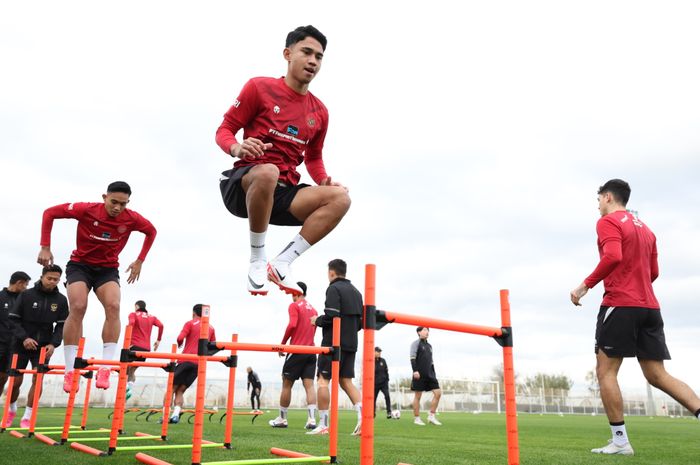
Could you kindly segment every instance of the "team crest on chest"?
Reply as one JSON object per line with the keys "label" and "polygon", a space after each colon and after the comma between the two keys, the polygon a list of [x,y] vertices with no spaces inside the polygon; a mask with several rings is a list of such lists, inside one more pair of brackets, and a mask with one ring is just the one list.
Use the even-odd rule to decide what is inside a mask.
{"label": "team crest on chest", "polygon": [[117,230],[118,230],[119,233],[122,234],[126,232],[127,228],[125,225],[120,225]]}
{"label": "team crest on chest", "polygon": [[316,123],[314,118],[313,117],[309,117],[307,121],[308,126],[313,127],[314,127]]}
{"label": "team crest on chest", "polygon": [[276,105],[273,107],[273,111],[275,114],[279,114],[280,112],[280,107]]}
{"label": "team crest on chest", "polygon": [[52,303],[50,307],[50,309],[52,312],[56,312],[58,308],[58,304],[56,303]]}

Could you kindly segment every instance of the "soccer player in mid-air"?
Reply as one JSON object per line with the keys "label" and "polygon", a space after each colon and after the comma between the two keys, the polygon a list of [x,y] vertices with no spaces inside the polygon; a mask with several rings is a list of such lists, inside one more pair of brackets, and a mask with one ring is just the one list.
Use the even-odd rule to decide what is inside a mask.
{"label": "soccer player in mid-air", "polygon": [[[51,233],[54,219],[70,218],[78,220],[76,246],[66,267],[67,293],[70,309],[70,313],[63,329],[65,362],[64,391],[69,392],[72,384],[74,364],[80,338],[83,332],[83,321],[87,308],[89,293],[92,289],[106,312],[102,332],[103,348],[102,359],[111,360],[115,357],[120,330],[120,306],[121,294],[119,280],[118,259],[132,232],[137,230],[146,236],[138,258],[129,265],[127,282],[131,284],[139,279],[142,265],[156,237],[156,230],[151,222],[136,212],[126,208],[131,196],[131,188],[126,182],[118,181],[110,183],[102,197],[103,202],[67,203],[54,206],[44,210],[41,232],[41,247],[37,262],[43,266],[54,264],[54,258],[51,249]],[[100,367],[97,372],[95,386],[101,389],[108,389],[110,371],[109,367]]]}
{"label": "soccer player in mid-air", "polygon": [[[283,56],[287,63],[286,76],[278,78],[257,77],[248,81],[226,114],[216,133],[216,142],[224,152],[237,159],[232,169],[222,173],[220,188],[225,207],[235,216],[248,219],[250,232],[250,259],[247,283],[248,291],[254,295],[266,295],[268,279],[288,294],[299,295],[303,293],[292,276],[290,266],[293,261],[337,226],[350,207],[350,200],[347,189],[327,175],[322,156],[323,146],[328,124],[328,111],[322,102],[309,91],[309,85],[320,70],[327,42],[326,37],[313,26],[301,26],[287,35]],[[264,239],[269,225],[302,226],[300,231],[276,257],[268,262]],[[296,169],[303,161],[316,186],[299,184],[300,176]],[[235,137],[242,128],[244,136],[240,140]]]}
{"label": "soccer player in mid-air", "polygon": [[612,179],[598,189],[598,206],[601,216],[596,225],[600,261],[592,273],[570,293],[571,302],[578,307],[583,296],[602,280],[605,290],[602,303],[598,314],[595,338],[596,370],[602,402],[610,425],[612,436],[607,445],[592,449],[592,453],[634,455],[625,427],[622,395],[617,380],[617,375],[624,357],[636,357],[647,380],[650,384],[666,393],[700,418],[700,400],[694,391],[685,383],[673,377],[665,370],[664,361],[671,358],[666,344],[660,307],[653,290],[652,284],[659,275],[655,234],[635,215],[627,211],[626,206],[632,191],[628,183],[619,179]]}
{"label": "soccer player in mid-air", "polygon": [[[132,327],[132,336],[130,348],[131,351],[137,351],[146,352],[150,351],[151,332],[154,326],[158,328],[157,340],[153,344],[153,351],[157,351],[161,341],[164,327],[161,321],[154,315],[150,315],[143,300],[140,300],[135,303],[135,308],[134,312],[130,313],[128,319],[129,323]],[[126,395],[127,400],[131,397],[134,384],[136,380],[135,373],[138,367],[136,366],[131,366],[127,368],[128,379]],[[141,362],[146,360],[138,358]]]}

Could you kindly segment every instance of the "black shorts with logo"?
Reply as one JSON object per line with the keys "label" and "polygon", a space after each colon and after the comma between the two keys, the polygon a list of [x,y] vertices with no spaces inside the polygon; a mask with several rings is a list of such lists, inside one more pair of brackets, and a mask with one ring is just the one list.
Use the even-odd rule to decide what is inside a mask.
{"label": "black shorts with logo", "polygon": [[669,360],[671,357],[665,342],[664,325],[660,310],[636,307],[615,307],[601,306],[598,314],[595,338],[595,352],[602,350],[608,357],[636,357],[643,360]]}
{"label": "black shorts with logo", "polygon": [[290,380],[305,379],[313,379],[316,367],[317,358],[315,354],[288,354],[286,357],[282,372],[283,377]]}
{"label": "black shorts with logo", "polygon": [[[150,349],[139,346],[134,345],[130,346],[129,350],[132,351],[137,352],[135,351],[142,352],[149,352],[149,350]],[[134,360],[136,361],[143,362],[147,360],[146,358],[140,357],[135,357]]]}
{"label": "black shorts with logo", "polygon": [[[341,350],[340,363],[340,378],[354,378],[355,374],[354,369],[356,352]],[[332,374],[331,370],[332,366],[332,360],[331,355],[325,354],[320,354],[318,357],[318,365],[317,376],[323,376],[324,379],[330,380]]]}
{"label": "black shorts with logo", "polygon": [[[235,216],[242,218],[248,218],[248,214],[246,204],[246,194],[241,185],[241,181],[243,177],[254,165],[223,171],[220,180],[220,189],[223,201],[227,209]],[[302,183],[294,186],[279,182],[274,193],[274,201],[269,223],[274,225],[291,226],[299,226],[304,223],[295,217],[288,211],[292,202],[298,191],[310,185]]]}
{"label": "black shorts with logo", "polygon": [[89,290],[93,289],[97,289],[105,283],[113,281],[119,285],[119,273],[118,268],[113,268],[90,265],[73,261],[69,261],[66,266],[66,280],[69,285],[75,282],[85,282]]}
{"label": "black shorts with logo", "polygon": [[178,363],[175,369],[173,381],[173,386],[185,385],[188,389],[196,379],[198,375],[198,364],[190,362],[182,362]]}
{"label": "black shorts with logo", "polygon": [[419,379],[412,379],[411,386],[411,391],[431,391],[436,389],[440,389],[438,381],[435,377],[429,376],[422,377]]}

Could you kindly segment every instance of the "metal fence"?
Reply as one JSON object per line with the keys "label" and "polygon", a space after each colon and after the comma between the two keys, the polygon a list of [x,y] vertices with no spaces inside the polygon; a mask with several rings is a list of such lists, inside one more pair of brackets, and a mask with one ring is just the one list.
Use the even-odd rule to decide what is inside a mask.
{"label": "metal fence", "polygon": [[[604,410],[600,398],[594,395],[572,395],[565,391],[539,388],[533,390],[519,384],[517,388],[517,412],[537,414],[577,414],[590,415],[603,414]],[[505,398],[498,383],[489,381],[441,380],[443,392],[439,407],[439,411],[486,412],[502,413],[505,409]],[[692,416],[688,411],[672,399],[655,390],[654,396],[623,392],[625,415],[660,416]],[[157,408],[163,405],[167,378],[164,374],[139,375],[131,398],[127,403],[127,407]],[[62,377],[51,376],[44,379],[44,391],[40,405],[61,407],[66,405],[69,396],[62,391]],[[209,408],[225,408],[226,402],[227,380],[219,378],[208,379],[205,404]],[[392,409],[412,409],[413,394],[409,389],[395,383],[390,386]],[[261,391],[261,405],[263,409],[277,409],[282,383],[266,383]],[[92,389],[90,403],[94,407],[111,407],[115,398],[116,379],[113,379],[109,390]],[[250,398],[244,381],[236,382],[234,407],[242,409],[251,408]],[[299,381],[293,388],[290,408],[306,408],[305,391]],[[196,389],[194,384],[185,394],[185,406],[194,406]],[[342,391],[338,401],[340,409],[349,409],[353,406]],[[86,380],[81,378],[81,386],[76,401],[76,406],[82,406]],[[426,410],[432,398],[429,392],[423,396],[421,409]],[[24,404],[24,396],[30,384],[28,379],[23,385],[20,405]],[[380,394],[377,400],[377,409],[385,409],[384,397]],[[451,384],[459,387],[450,388]]]}

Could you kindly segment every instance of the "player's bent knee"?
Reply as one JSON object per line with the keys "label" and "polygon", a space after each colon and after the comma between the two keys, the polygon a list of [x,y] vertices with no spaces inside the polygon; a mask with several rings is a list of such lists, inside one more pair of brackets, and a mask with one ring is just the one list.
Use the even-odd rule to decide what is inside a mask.
{"label": "player's bent knee", "polygon": [[261,184],[267,184],[276,185],[279,178],[279,168],[273,164],[262,164],[256,166],[249,171],[251,178],[252,183]]}

